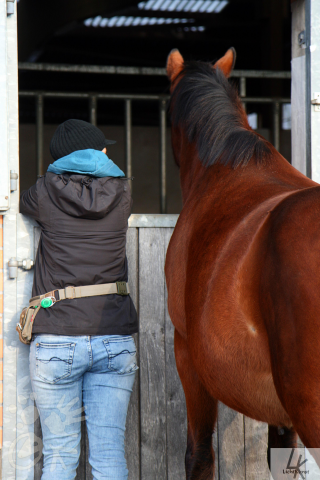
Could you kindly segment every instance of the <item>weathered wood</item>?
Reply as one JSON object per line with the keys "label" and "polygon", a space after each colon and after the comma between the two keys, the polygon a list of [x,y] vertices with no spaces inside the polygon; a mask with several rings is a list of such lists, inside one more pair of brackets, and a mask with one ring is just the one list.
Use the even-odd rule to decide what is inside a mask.
{"label": "weathered wood", "polygon": [[245,462],[246,480],[252,480],[261,479],[266,480],[270,479],[270,473],[267,461],[268,433],[268,425],[246,417],[244,417],[245,449]]}
{"label": "weathered wood", "polygon": [[244,444],[244,419],[243,415],[231,410],[220,402],[219,407],[218,426],[219,432],[218,438],[219,448],[219,480],[245,480],[245,467]]}
{"label": "weathered wood", "polygon": [[[125,449],[128,470],[129,470],[128,480],[140,480],[140,394],[140,369],[136,371],[136,376],[130,401],[128,411],[126,424]],[[139,233],[137,228],[129,228],[127,235],[127,254],[129,270],[129,282],[130,294],[138,312],[139,309],[138,300],[139,271],[138,266],[138,237]],[[139,366],[139,335],[134,333],[134,337],[137,349],[137,360]]]}
{"label": "weathered wood", "polygon": [[91,472],[92,468],[88,461],[89,453],[89,442],[87,430],[85,423],[84,421],[84,428],[81,430],[84,432],[85,444],[85,450],[86,448],[85,455],[83,451],[81,451],[81,455],[84,459],[85,457],[85,480],[93,480],[93,476]]}
{"label": "weathered wood", "polygon": [[[212,437],[212,446],[215,453],[215,475],[214,480],[219,480],[219,433],[218,429],[219,429],[218,419],[215,428],[215,430]],[[219,415],[219,402],[218,404],[218,417]]]}
{"label": "weathered wood", "polygon": [[86,476],[86,460],[87,456],[86,439],[86,428],[85,421],[81,421],[81,440],[79,464],[77,470],[76,480],[89,480],[89,477]]}
{"label": "weathered wood", "polygon": [[140,228],[139,233],[139,282],[140,340],[140,387],[141,421],[141,478],[147,480],[167,480],[166,443],[166,409],[165,356],[165,345],[164,276],[164,270],[165,246],[163,229],[153,228]]}
{"label": "weathered wood", "polygon": [[[43,464],[43,458],[42,451],[38,453],[34,461],[35,461],[34,470],[34,480],[39,480],[41,479]],[[36,438],[40,438],[42,442],[42,433],[40,421],[40,417],[38,416],[34,423],[34,433]],[[35,403],[35,407],[36,409],[36,405]]]}
{"label": "weathered wood", "polygon": [[[187,417],[184,393],[176,367],[174,352],[174,327],[170,319],[167,307],[167,291],[165,288],[165,352],[166,370],[165,374],[166,380],[167,425],[167,462],[168,480],[185,479],[185,458],[187,435]],[[164,246],[166,252],[173,230],[172,228],[167,228],[164,233]]]}

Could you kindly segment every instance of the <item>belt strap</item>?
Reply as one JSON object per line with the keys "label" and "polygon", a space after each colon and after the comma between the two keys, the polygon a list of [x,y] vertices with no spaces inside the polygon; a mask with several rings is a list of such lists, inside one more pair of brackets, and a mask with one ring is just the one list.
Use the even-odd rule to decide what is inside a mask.
{"label": "belt strap", "polygon": [[[117,283],[112,283],[96,285],[82,286],[77,287],[69,286],[63,289],[55,290],[36,297],[34,297],[29,300],[29,304],[43,299],[47,297],[54,297],[58,301],[66,299],[70,299],[88,297],[106,295],[110,294],[129,295],[130,292],[128,283],[124,282],[115,282]],[[59,297],[58,299],[56,296],[57,292]]]}

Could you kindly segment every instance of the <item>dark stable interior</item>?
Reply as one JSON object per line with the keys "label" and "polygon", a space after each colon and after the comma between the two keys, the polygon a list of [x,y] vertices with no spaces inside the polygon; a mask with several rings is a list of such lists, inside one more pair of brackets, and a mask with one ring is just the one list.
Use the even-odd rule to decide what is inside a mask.
{"label": "dark stable interior", "polygon": [[[291,49],[291,23],[290,0],[230,0],[222,5],[221,11],[206,12],[213,2],[182,0],[140,2],[127,0],[59,0],[53,3],[40,0],[20,0],[18,4],[18,27],[19,61],[41,63],[156,67],[165,68],[168,52],[177,47],[186,60],[213,61],[223,55],[232,45],[237,51],[236,70],[257,70],[290,71]],[[169,94],[169,83],[165,75],[129,75],[47,72],[19,70],[19,90],[76,92]],[[158,197],[158,165],[153,165],[149,181],[140,182],[139,177],[148,175],[151,151],[144,150],[145,137],[154,129],[155,152],[158,151],[156,132],[159,121],[159,111],[157,102],[134,101],[132,107],[133,139],[133,171],[137,186],[133,191],[136,212],[159,212]],[[36,112],[34,98],[20,98],[20,116],[21,188],[27,188],[36,180],[35,148],[29,143],[35,134]],[[46,166],[51,161],[48,146],[52,133],[58,124],[69,118],[78,118],[89,121],[88,100],[45,99],[44,118],[44,154]],[[107,100],[98,103],[97,125],[109,128],[120,144],[123,143],[124,102]],[[268,79],[247,79],[247,97],[290,97],[290,80]],[[170,143],[168,138],[168,213],[178,213],[181,207],[178,174],[171,160]],[[258,114],[257,128],[272,141],[272,105],[247,104],[247,113],[254,112]],[[281,131],[280,151],[290,161],[290,131]],[[114,151],[118,159],[112,157],[120,166],[124,167],[124,154],[118,145]],[[113,17],[124,18],[122,26],[108,25]],[[191,3],[185,12],[181,7],[183,1]],[[173,199],[170,204],[170,190]],[[169,114],[167,121],[170,127]]]}

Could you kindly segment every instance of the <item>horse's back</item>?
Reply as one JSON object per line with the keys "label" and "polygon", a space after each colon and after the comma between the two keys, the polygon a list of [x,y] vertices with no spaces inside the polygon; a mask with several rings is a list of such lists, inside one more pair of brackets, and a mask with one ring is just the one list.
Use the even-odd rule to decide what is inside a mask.
{"label": "horse's back", "polygon": [[[186,316],[187,330],[189,318],[189,332],[196,331],[202,336],[208,327],[205,318],[212,324],[233,315],[234,320],[228,320],[230,325],[239,324],[240,317],[253,324],[263,322],[262,326],[269,327],[270,323],[269,319],[274,313],[273,305],[289,285],[296,297],[300,297],[303,290],[313,296],[315,289],[320,299],[320,186],[307,189],[277,194],[256,205],[248,214],[237,219],[231,227],[211,232],[211,244],[204,232],[202,238],[198,235],[191,235],[187,260],[185,290]],[[266,297],[270,299],[270,309],[266,309]]]}
{"label": "horse's back", "polygon": [[246,260],[252,257],[256,244],[261,248],[260,232],[268,220],[269,212],[292,192],[286,190],[274,193],[267,192],[263,198],[245,199],[241,202],[234,199],[232,193],[218,191],[209,197],[187,203],[180,216],[169,245],[166,262],[166,276],[168,289],[169,311],[172,321],[182,336],[186,337],[186,312],[191,316],[205,305],[209,297],[214,298],[217,294],[220,300],[216,305],[224,305],[223,299],[230,290],[232,279],[236,279],[238,271]]}

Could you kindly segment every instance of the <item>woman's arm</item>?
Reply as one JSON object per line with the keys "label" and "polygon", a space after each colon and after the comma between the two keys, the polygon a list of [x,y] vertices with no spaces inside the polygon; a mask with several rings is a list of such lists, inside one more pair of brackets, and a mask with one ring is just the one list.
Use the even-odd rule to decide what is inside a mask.
{"label": "woman's arm", "polygon": [[40,217],[39,216],[39,208],[38,201],[37,188],[36,184],[27,190],[22,192],[20,198],[20,213],[27,215],[33,218],[37,221],[39,221]]}

